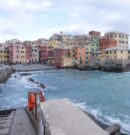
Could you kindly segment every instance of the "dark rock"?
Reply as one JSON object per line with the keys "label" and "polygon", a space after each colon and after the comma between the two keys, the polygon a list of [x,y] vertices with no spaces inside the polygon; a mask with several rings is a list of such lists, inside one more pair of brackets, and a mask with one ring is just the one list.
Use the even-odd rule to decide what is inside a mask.
{"label": "dark rock", "polygon": [[7,68],[1,69],[0,72],[0,83],[3,83],[8,80],[8,79],[11,75],[12,74],[16,71],[12,68],[10,67]]}
{"label": "dark rock", "polygon": [[36,82],[31,78],[29,78],[28,81],[32,82]]}
{"label": "dark rock", "polygon": [[47,87],[42,83],[39,83],[39,86],[44,89],[45,88]]}
{"label": "dark rock", "polygon": [[30,73],[22,73],[19,75],[23,76],[27,76],[32,74]]}
{"label": "dark rock", "polygon": [[120,133],[121,126],[118,124],[113,124],[108,128],[106,130],[109,134],[110,135],[115,135],[116,133]]}
{"label": "dark rock", "polygon": [[47,87],[42,83],[36,81],[31,78],[29,78],[28,81],[32,82],[38,85],[39,85],[39,87],[43,88],[43,89]]}

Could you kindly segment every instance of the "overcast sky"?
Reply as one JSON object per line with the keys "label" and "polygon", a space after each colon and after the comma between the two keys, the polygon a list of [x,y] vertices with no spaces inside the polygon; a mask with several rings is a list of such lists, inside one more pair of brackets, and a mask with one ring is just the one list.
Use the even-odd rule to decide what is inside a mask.
{"label": "overcast sky", "polygon": [[65,33],[76,34],[86,34],[90,30],[97,30],[103,33],[109,31],[118,31],[122,32],[129,33],[130,29],[130,0],[0,0],[0,41],[2,42],[8,39],[17,38],[21,40],[34,40],[38,38],[43,38],[41,37],[49,38],[52,34],[60,31],[64,31]]}

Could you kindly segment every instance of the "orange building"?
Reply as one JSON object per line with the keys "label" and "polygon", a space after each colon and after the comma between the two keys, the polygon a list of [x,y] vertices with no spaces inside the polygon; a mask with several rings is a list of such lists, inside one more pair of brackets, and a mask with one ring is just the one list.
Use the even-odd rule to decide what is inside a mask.
{"label": "orange building", "polygon": [[77,47],[73,47],[72,50],[72,55],[71,53],[73,60],[74,58],[74,63],[79,64],[85,64],[86,54],[85,50],[86,52],[85,47],[79,46],[75,46]]}
{"label": "orange building", "polygon": [[108,48],[112,48],[117,46],[117,40],[113,39],[111,39],[103,37],[103,38],[99,40],[99,49],[100,51],[104,50]]}

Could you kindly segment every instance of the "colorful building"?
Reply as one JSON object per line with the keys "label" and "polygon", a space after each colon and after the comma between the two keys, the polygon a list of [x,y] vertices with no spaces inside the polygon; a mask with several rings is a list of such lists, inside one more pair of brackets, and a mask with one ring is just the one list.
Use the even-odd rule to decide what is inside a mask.
{"label": "colorful building", "polygon": [[39,61],[39,49],[36,47],[32,47],[31,58],[31,63],[38,63]]}
{"label": "colorful building", "polygon": [[64,48],[66,47],[62,48],[57,48],[55,51],[55,64],[57,68],[65,67],[69,67],[73,66],[73,59],[71,57],[71,49],[69,48]]}
{"label": "colorful building", "polygon": [[100,39],[99,42],[99,49],[100,51],[104,50],[108,48],[112,48],[117,46],[117,40],[104,37]]}
{"label": "colorful building", "polygon": [[101,33],[102,32],[94,31],[90,31],[89,34],[89,36],[96,37],[100,37]]}
{"label": "colorful building", "polygon": [[2,48],[4,49],[0,49],[0,63],[7,64],[9,63],[9,52],[7,48]]}
{"label": "colorful building", "polygon": [[128,58],[128,49],[125,49],[116,47],[114,48],[109,48],[103,51],[102,52],[102,61],[103,61],[106,60],[104,61],[111,60],[127,60]]}
{"label": "colorful building", "polygon": [[85,51],[85,47],[80,46],[76,46],[72,48],[71,55],[73,59],[74,63],[80,65],[81,64],[85,64],[86,56]]}
{"label": "colorful building", "polygon": [[22,63],[26,63],[26,49],[23,45],[19,44],[12,44],[14,45],[10,45],[9,48],[9,62],[12,64],[17,64],[20,63],[18,64]]}
{"label": "colorful building", "polygon": [[86,64],[91,64],[95,62],[97,60],[98,60],[99,45],[99,38],[95,37],[90,37],[86,45],[85,44],[86,54]]}
{"label": "colorful building", "polygon": [[45,46],[40,46],[39,49],[39,54],[40,62],[43,63],[48,61],[52,61],[51,60],[53,61],[55,58],[55,49],[51,47]]}
{"label": "colorful building", "polygon": [[115,39],[117,42],[117,47],[124,48],[124,49],[128,49],[129,41],[129,35],[121,32],[107,32],[109,33],[105,33],[105,37],[109,39]]}

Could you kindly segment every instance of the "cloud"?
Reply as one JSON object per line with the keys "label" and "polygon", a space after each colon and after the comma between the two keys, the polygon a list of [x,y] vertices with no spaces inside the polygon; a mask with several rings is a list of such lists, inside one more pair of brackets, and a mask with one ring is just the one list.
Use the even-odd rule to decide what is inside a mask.
{"label": "cloud", "polygon": [[108,31],[120,31],[130,33],[130,19],[129,21],[130,15],[130,1],[128,0],[122,0],[124,1],[116,0],[111,0],[107,1],[103,0],[0,0],[0,39],[2,40],[6,40],[10,37],[15,38],[19,38],[23,40],[31,39],[35,39],[41,37],[48,37],[48,38],[54,33],[60,31],[64,31],[67,33],[78,34],[86,34],[90,30],[96,30],[100,31],[104,33]]}
{"label": "cloud", "polygon": [[42,11],[46,10],[51,7],[53,3],[48,0],[42,0],[44,1],[38,0],[40,1],[28,0],[7,0],[5,1],[1,0],[0,3],[0,9],[7,12],[24,11],[22,12],[29,11],[33,11],[31,12],[38,11]]}
{"label": "cloud", "polygon": [[1,31],[1,35],[4,36],[15,36],[19,34],[17,33],[11,29],[3,29],[5,30]]}

